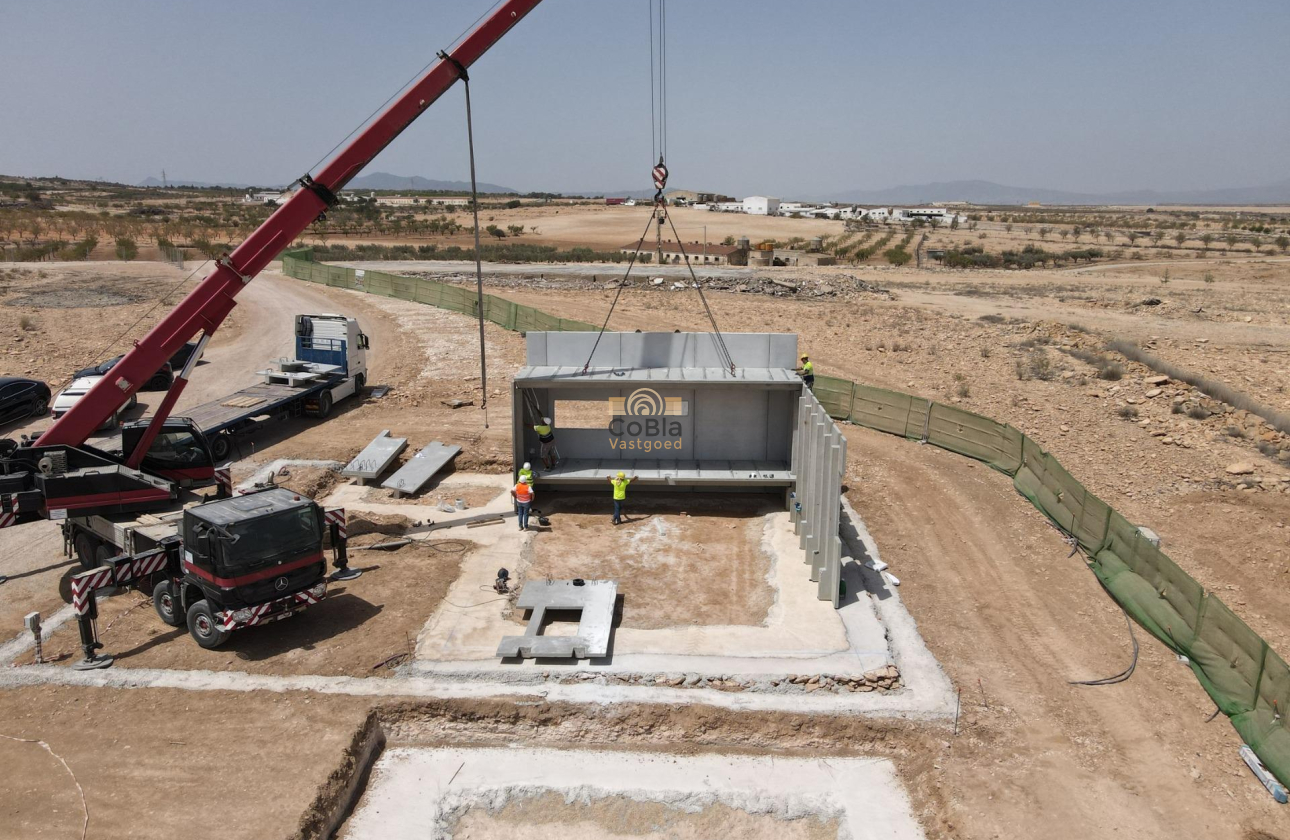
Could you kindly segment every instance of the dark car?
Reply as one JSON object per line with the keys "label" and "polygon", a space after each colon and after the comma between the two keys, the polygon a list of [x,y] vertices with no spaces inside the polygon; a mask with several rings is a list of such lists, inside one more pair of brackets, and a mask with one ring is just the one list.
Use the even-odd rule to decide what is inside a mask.
{"label": "dark car", "polygon": [[172,370],[181,370],[187,362],[197,347],[197,342],[187,342],[170,358],[169,363]]}
{"label": "dark car", "polygon": [[[161,370],[157,371],[143,386],[142,390],[156,391],[161,390],[167,390],[173,382],[173,368],[171,362],[166,362]],[[124,356],[119,355],[99,364],[76,371],[72,376],[73,380],[85,377],[105,376]],[[191,354],[191,350],[187,353]]]}
{"label": "dark car", "polygon": [[43,416],[48,410],[51,397],[51,389],[43,382],[32,379],[17,377],[0,377],[0,423],[7,423],[33,416]]}

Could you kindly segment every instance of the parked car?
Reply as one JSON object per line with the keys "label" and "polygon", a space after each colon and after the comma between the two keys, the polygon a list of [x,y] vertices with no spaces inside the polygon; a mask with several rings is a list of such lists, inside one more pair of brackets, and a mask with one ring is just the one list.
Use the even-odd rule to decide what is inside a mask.
{"label": "parked car", "polygon": [[20,377],[0,377],[0,423],[8,423],[27,418],[42,416],[48,411],[52,392],[46,383],[32,379]]}
{"label": "parked car", "polygon": [[197,347],[197,342],[187,342],[170,358],[169,363],[171,370],[181,370]]}
{"label": "parked car", "polygon": [[[156,391],[168,389],[173,381],[173,369],[171,361],[167,363],[142,386],[142,390]],[[100,377],[105,375],[125,356],[120,355],[99,364],[76,371],[73,375],[73,380],[91,377]],[[191,355],[190,349],[187,355]]]}
{"label": "parked car", "polygon": [[[103,376],[97,375],[78,377],[55,397],[53,403],[53,415],[55,419],[59,418],[73,407]],[[137,396],[132,394],[126,404],[104,423],[101,428],[106,429],[116,428],[119,423],[121,413],[137,405]]]}

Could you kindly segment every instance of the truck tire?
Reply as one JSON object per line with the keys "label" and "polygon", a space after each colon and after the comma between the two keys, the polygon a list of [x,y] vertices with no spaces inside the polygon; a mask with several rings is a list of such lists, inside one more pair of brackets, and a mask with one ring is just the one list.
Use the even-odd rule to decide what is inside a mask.
{"label": "truck tire", "polygon": [[366,384],[366,377],[364,373],[359,373],[354,376],[355,394],[360,396]]}
{"label": "truck tire", "polygon": [[154,587],[152,595],[154,607],[158,615],[165,624],[174,627],[183,626],[185,623],[175,586],[170,580],[162,580]]}
{"label": "truck tire", "polygon": [[73,541],[75,555],[82,568],[87,571],[96,567],[95,556],[95,551],[98,541],[88,533],[82,531],[77,534]]}
{"label": "truck tire", "polygon": [[226,460],[229,456],[232,448],[230,439],[227,434],[221,433],[211,438],[209,442],[212,458],[217,464]]}
{"label": "truck tire", "polygon": [[109,560],[118,554],[115,547],[105,542],[101,542],[96,546],[94,554],[95,562],[95,567],[105,566]]}
{"label": "truck tire", "polygon": [[221,628],[211,609],[208,601],[202,600],[191,605],[187,612],[187,625],[190,633],[199,646],[205,649],[216,649],[226,642],[232,632]]}
{"label": "truck tire", "polygon": [[318,398],[318,406],[314,413],[317,418],[324,419],[330,415],[333,405],[332,394],[328,391],[323,391]]}

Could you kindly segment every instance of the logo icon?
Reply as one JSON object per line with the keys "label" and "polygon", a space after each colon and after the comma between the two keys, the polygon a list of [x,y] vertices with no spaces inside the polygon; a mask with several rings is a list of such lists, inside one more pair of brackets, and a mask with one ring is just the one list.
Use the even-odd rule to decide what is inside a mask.
{"label": "logo icon", "polygon": [[651,388],[642,387],[635,390],[627,397],[609,397],[612,414],[616,416],[684,416],[686,407],[684,401],[675,397],[663,397]]}
{"label": "logo icon", "polygon": [[283,576],[278,578],[275,582],[275,589],[278,591],[284,591],[288,587],[289,583],[287,577]]}

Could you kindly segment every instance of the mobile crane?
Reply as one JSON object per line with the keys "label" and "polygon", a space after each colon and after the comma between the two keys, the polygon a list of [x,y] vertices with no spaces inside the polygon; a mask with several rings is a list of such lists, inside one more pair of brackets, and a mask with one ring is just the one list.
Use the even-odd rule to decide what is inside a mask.
{"label": "mobile crane", "polygon": [[[111,658],[96,656],[94,589],[117,585],[150,586],[160,618],[176,626],[186,620],[193,636],[204,648],[222,644],[232,630],[286,615],[325,596],[322,531],[332,515],[282,489],[213,501],[194,498],[189,487],[211,484],[216,472],[207,437],[190,419],[169,416],[208,341],[231,311],[238,292],[336,202],[339,191],[457,80],[467,78],[467,69],[541,1],[505,0],[453,48],[445,53],[316,173],[302,176],[294,193],[238,247],[218,259],[215,268],[120,360],[83,398],[35,441],[0,440],[0,528],[40,519],[92,518],[124,513],[155,517],[155,529],[140,527],[103,543],[131,553],[97,559],[105,564],[73,578],[73,603],[80,615],[86,667],[104,667]],[[121,454],[88,445],[91,435],[138,391],[182,345],[200,335],[197,346],[146,426],[123,433]],[[343,537],[343,523],[332,520],[331,531]]]}

